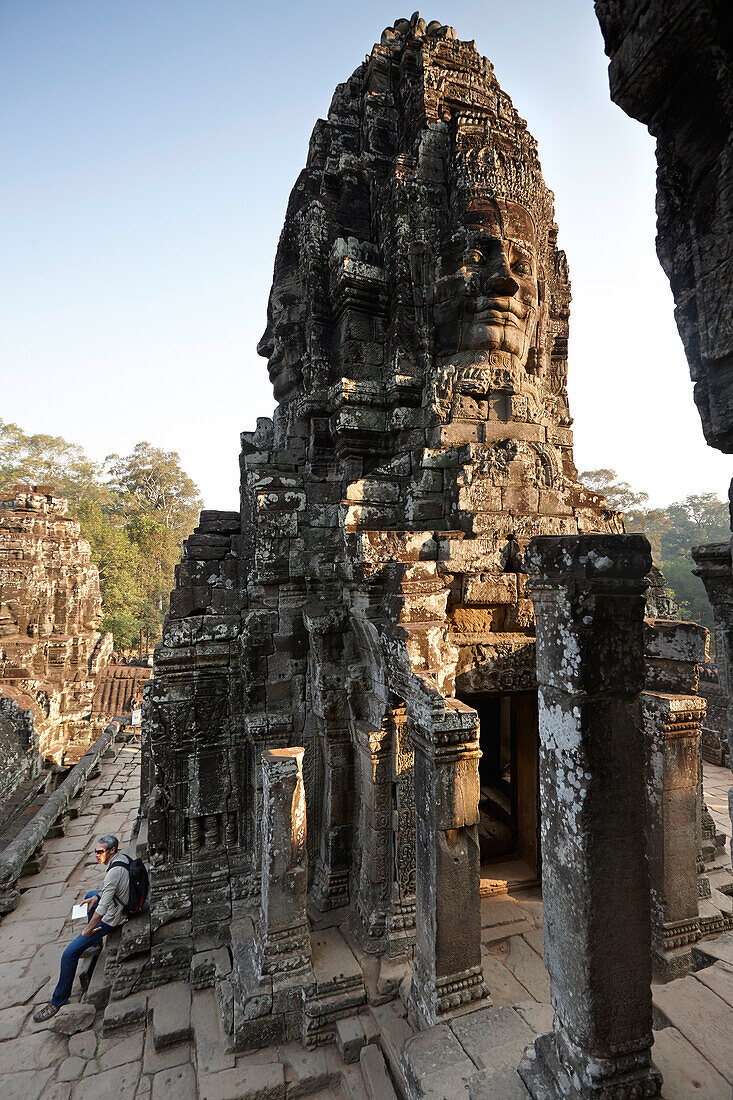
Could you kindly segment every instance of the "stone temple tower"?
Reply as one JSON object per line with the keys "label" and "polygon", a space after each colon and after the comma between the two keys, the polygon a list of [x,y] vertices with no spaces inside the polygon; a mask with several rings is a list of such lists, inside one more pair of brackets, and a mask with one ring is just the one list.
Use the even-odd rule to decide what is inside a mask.
{"label": "stone temple tower", "polygon": [[149,768],[144,793],[153,881],[153,972],[183,975],[200,936],[215,934],[230,943],[234,967],[220,997],[239,1046],[293,1031],[312,1044],[327,1039],[337,1008],[363,1000],[361,977],[329,987],[314,977],[300,909],[278,934],[278,955],[298,977],[294,997],[279,999],[255,946],[264,936],[263,821],[271,816],[262,752],[301,746],[307,829],[307,909],[313,938],[321,915],[337,908],[361,950],[380,958],[385,978],[401,958],[413,961],[412,1014],[418,1023],[433,1023],[487,1000],[480,965],[479,895],[483,884],[538,876],[537,707],[533,614],[521,565],[530,536],[623,531],[620,518],[576,479],[566,385],[570,289],[565,255],[558,247],[552,195],[542,179],[535,141],[473,42],[458,41],[453,29],[414,17],[386,30],[363,64],[336,90],[327,118],[315,123],[307,162],[290,195],[261,344],[278,404],[274,416],[242,435],[240,513],[207,512],[187,542],[145,706]]}

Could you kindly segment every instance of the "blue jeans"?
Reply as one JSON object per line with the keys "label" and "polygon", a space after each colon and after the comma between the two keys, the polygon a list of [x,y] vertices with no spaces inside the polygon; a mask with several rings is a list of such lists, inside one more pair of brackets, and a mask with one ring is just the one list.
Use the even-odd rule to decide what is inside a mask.
{"label": "blue jeans", "polygon": [[[89,937],[79,935],[67,946],[62,955],[60,966],[60,977],[51,999],[51,1003],[57,1007],[64,1005],[69,999],[80,956],[88,949],[100,946],[105,935],[112,931],[112,927],[101,922]],[[97,895],[97,891],[89,891],[85,896],[85,900]],[[90,919],[97,907],[98,900],[87,914]]]}

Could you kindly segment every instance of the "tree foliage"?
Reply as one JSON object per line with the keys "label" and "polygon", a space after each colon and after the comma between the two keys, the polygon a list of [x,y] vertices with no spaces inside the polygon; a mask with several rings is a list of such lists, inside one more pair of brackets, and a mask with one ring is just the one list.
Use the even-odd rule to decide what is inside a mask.
{"label": "tree foliage", "polygon": [[712,493],[693,494],[664,508],[646,508],[647,494],[635,492],[626,482],[619,482],[615,471],[603,469],[580,473],[580,479],[590,488],[605,495],[613,507],[623,512],[627,531],[645,533],[650,542],[654,559],[660,566],[685,618],[698,622],[712,630],[713,616],[702,581],[693,574],[694,562],[691,555],[691,547],[704,543],[726,541],[730,538],[728,504]]}
{"label": "tree foliage", "polygon": [[135,644],[141,628],[148,628],[154,640],[159,636],[173,581],[174,566],[180,558],[182,542],[195,527],[202,503],[193,480],[182,470],[178,453],[164,451],[145,442],[138,443],[128,456],[111,455],[100,465],[88,459],[81,448],[58,436],[28,435],[17,425],[0,421],[0,491],[16,483],[53,485],[58,493],[69,498],[69,512],[80,522],[83,535],[91,543],[93,560],[99,568],[103,605],[102,630],[113,632],[116,648],[127,648]]}

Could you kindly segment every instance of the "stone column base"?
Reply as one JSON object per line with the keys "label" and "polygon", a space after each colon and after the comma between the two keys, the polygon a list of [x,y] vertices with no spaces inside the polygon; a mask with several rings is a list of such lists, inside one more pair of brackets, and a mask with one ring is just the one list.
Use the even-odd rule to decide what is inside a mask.
{"label": "stone column base", "polygon": [[347,905],[349,901],[349,869],[342,869],[336,870],[327,868],[321,859],[317,859],[314,867],[309,899],[313,906],[321,913]]}
{"label": "stone column base", "polygon": [[408,1016],[412,1025],[418,1029],[428,1028],[481,1008],[490,1008],[493,1003],[483,977],[483,971],[479,965],[468,969],[462,973],[453,974],[447,979],[434,981],[419,977],[419,966],[415,971],[412,978]]}
{"label": "stone column base", "polygon": [[526,1050],[517,1070],[534,1100],[556,1100],[561,1097],[565,1100],[627,1100],[631,1097],[646,1098],[661,1097],[662,1076],[651,1064],[647,1047],[636,1053],[619,1056],[616,1060],[600,1059],[594,1064],[584,1057],[582,1076],[569,1054],[561,1060],[558,1056],[556,1033],[549,1033],[538,1037]]}

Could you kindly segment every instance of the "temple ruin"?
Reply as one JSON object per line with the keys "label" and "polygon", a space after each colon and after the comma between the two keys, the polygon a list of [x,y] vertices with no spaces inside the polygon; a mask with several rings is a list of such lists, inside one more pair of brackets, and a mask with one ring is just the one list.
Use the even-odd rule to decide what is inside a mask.
{"label": "temple ruin", "polygon": [[37,778],[45,765],[69,766],[80,758],[107,722],[92,720],[92,701],[98,678],[107,665],[112,649],[112,634],[100,634],[101,601],[98,570],[91,560],[90,544],[81,537],[79,524],[67,514],[68,502],[47,485],[17,485],[0,495],[0,823],[5,819],[19,790]]}
{"label": "temple ruin", "polygon": [[[145,703],[140,848],[151,861],[150,931],[139,936],[149,985],[180,979],[215,985],[224,1025],[234,1051],[297,1039],[310,1048],[333,1040],[337,1021],[401,990],[412,1030],[425,1031],[472,1013],[473,1029],[496,1026],[481,954],[480,898],[542,882],[546,905],[545,949],[556,1019],[522,1062],[521,1075],[533,1096],[659,1096],[660,1078],[651,1063],[651,973],[665,981],[687,973],[698,943],[733,927],[733,908],[702,798],[699,745],[706,704],[697,687],[709,654],[706,630],[678,620],[644,538],[624,535],[621,517],[577,480],[566,386],[570,283],[534,141],[475,44],[417,16],[389,27],[313,129],[306,165],[291,194],[277,253],[265,332],[260,343],[278,404],[273,418],[242,434],[240,512],[205,512],[186,544]],[[410,1095],[422,1096],[417,1035],[401,1056]],[[132,959],[110,972],[114,996],[124,996],[141,967]]]}

